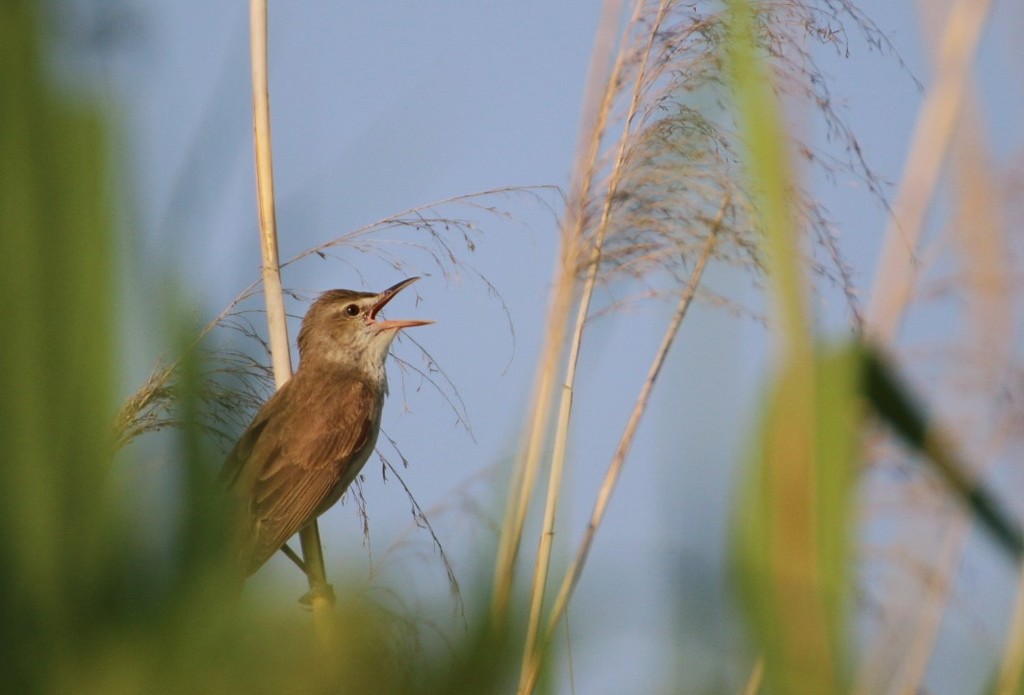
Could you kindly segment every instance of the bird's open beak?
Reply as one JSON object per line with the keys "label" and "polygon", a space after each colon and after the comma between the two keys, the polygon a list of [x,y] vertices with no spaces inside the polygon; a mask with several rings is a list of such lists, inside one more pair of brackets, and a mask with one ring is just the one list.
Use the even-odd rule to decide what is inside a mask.
{"label": "bird's open beak", "polygon": [[389,302],[403,289],[419,279],[419,277],[413,277],[402,281],[385,290],[378,295],[379,299],[373,306],[369,313],[369,317],[374,327],[378,330],[396,330],[415,326],[428,325],[434,323],[433,321],[421,320],[391,320],[379,322],[375,320],[379,311]]}

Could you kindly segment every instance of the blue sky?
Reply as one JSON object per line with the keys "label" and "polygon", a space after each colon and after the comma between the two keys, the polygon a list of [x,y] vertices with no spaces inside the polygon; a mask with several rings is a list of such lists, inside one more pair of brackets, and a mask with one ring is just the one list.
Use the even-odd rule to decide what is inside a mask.
{"label": "blue sky", "polygon": [[[576,148],[583,87],[599,10],[596,1],[270,3],[271,103],[282,258],[398,211],[450,196],[509,185],[566,184]],[[741,642],[721,618],[728,576],[724,549],[731,479],[765,369],[766,335],[757,325],[702,306],[685,324],[606,520],[571,614],[576,692],[641,692],[684,672],[697,691],[733,689],[746,674],[738,658]],[[163,288],[147,286],[145,268],[170,260],[198,318],[213,316],[258,275],[246,8],[242,4],[183,0],[134,7],[126,41],[109,65],[111,110],[125,128],[118,144],[122,181],[132,200],[127,257],[137,264],[129,280],[133,316],[158,299]],[[484,512],[467,511],[461,486],[486,469],[501,471],[513,455],[541,335],[556,244],[554,216],[522,195],[502,198],[515,221],[483,217],[475,252],[465,257],[503,293],[514,328],[514,339],[499,303],[469,274],[450,282],[433,272],[389,308],[393,316],[437,319],[414,334],[455,381],[473,423],[475,441],[453,426],[453,416],[429,389],[403,391],[393,371],[391,397],[384,424],[411,463],[403,475],[424,508],[438,508],[436,526],[464,581],[473,581],[472,562],[489,558],[487,517],[498,519],[502,499],[486,477],[469,488]],[[594,324],[583,360],[579,423],[573,435],[561,551],[574,547],[670,306],[646,304]],[[928,74],[912,4],[875,1],[861,5],[890,37],[907,67],[852,38],[849,60],[822,49],[818,58],[872,166],[888,180],[898,181],[920,98],[911,74],[927,84]],[[329,569],[341,575],[375,580],[429,597],[444,594],[443,577],[425,534],[412,531],[405,494],[371,462],[365,470],[372,539],[367,548],[352,504],[328,512],[322,521]],[[1024,25],[1021,9],[1001,4],[984,42],[977,76],[999,158],[1019,157],[1022,96],[1017,37]],[[837,222],[859,286],[868,291],[886,214],[855,181],[815,185]],[[345,262],[310,260],[284,271],[285,284],[308,294],[338,286],[380,290],[401,278],[398,271],[364,256],[346,256]],[[133,338],[128,343],[126,390],[142,382],[161,340]],[[302,579],[282,560],[261,573],[260,589],[283,584],[282,602],[301,592]],[[825,325],[840,331],[845,320],[841,299],[826,291],[816,309]],[[709,280],[744,293],[744,280],[714,268]],[[931,317],[908,328],[923,339],[938,327]],[[665,596],[682,595],[676,610],[666,611]],[[415,360],[411,345],[397,345],[398,354]],[[687,637],[674,645],[681,624]]]}

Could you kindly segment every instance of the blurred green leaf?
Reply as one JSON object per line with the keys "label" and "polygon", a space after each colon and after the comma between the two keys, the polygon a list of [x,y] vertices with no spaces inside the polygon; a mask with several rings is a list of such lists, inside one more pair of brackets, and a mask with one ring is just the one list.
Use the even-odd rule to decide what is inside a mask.
{"label": "blurred green leaf", "polygon": [[815,352],[801,260],[800,230],[793,208],[794,185],[789,160],[791,149],[766,52],[758,43],[758,5],[742,0],[727,2],[730,17],[728,55],[737,116],[746,146],[747,181],[761,230],[780,348],[774,383],[762,413],[762,420],[743,480],[744,487],[736,514],[734,548],[742,593],[758,648],[764,659],[764,676],[771,692],[814,695],[845,692],[844,619],[848,590],[849,517],[852,463],[855,459],[858,414],[856,354],[847,349]]}
{"label": "blurred green leaf", "polygon": [[98,604],[94,593],[109,550],[106,476],[111,440],[113,366],[113,258],[110,234],[102,128],[96,114],[85,105],[57,95],[47,82],[39,45],[34,3],[13,0],[0,4],[0,196],[0,259],[0,313],[6,321],[0,345],[0,462],[0,547],[0,597],[6,668],[0,668],[0,691],[27,692],[39,673],[50,673],[68,646],[64,639],[87,630]]}
{"label": "blurred green leaf", "polygon": [[967,466],[957,457],[953,446],[932,423],[882,355],[871,347],[853,343],[842,347],[819,350],[812,363],[815,397],[812,411],[802,408],[796,381],[806,375],[806,365],[788,364],[777,376],[762,410],[762,420],[747,466],[734,527],[734,555],[744,603],[749,613],[756,643],[765,660],[765,677],[772,693],[844,692],[845,616],[849,601],[850,545],[853,536],[851,513],[860,455],[859,444],[869,412],[878,416],[909,444],[920,451],[954,493],[1016,561],[1021,557],[1021,531],[987,491],[972,480]]}
{"label": "blurred green leaf", "polygon": [[[858,450],[858,433],[863,411],[859,394],[859,351],[851,346],[820,350],[811,365],[789,363],[776,378],[762,412],[762,421],[748,461],[734,527],[734,549],[741,590],[758,646],[765,658],[765,673],[771,692],[794,693],[844,692],[845,612],[848,607],[851,507]],[[810,366],[815,386],[812,410],[797,408],[793,396],[794,378],[803,378]]]}

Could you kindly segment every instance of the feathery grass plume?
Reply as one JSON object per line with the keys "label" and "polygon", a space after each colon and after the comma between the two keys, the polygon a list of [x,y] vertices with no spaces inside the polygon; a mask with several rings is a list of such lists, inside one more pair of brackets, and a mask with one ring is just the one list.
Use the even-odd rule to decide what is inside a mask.
{"label": "feathery grass plume", "polygon": [[[513,216],[500,202],[510,196],[520,195],[544,209],[552,208],[548,195],[558,195],[558,189],[551,186],[504,187],[458,196],[413,208],[350,231],[306,250],[281,263],[284,268],[316,260],[341,261],[363,281],[363,276],[351,259],[356,255],[365,262],[376,262],[408,274],[431,274],[434,269],[449,283],[467,278],[480,282],[501,307],[508,323],[510,337],[515,338],[510,315],[500,292],[465,256],[474,253],[489,219],[510,220]],[[264,310],[249,305],[259,296],[259,282],[253,282],[202,328],[187,350],[195,350],[201,341],[206,340],[205,371],[202,379],[209,404],[201,423],[226,443],[232,443],[236,425],[243,424],[268,394],[273,379],[266,362],[270,348],[254,321]],[[174,385],[178,361],[157,365],[145,383],[124,401],[116,418],[116,439],[120,448],[140,435],[181,424],[174,418],[171,405],[177,392]],[[441,364],[411,336],[403,336],[402,344],[410,343],[419,354],[418,362],[398,355],[392,355],[404,378],[412,377],[436,390],[463,429],[472,436],[469,414],[455,384]],[[312,294],[285,289],[287,296],[304,303],[312,298]],[[401,256],[394,252],[395,247],[403,250]],[[344,248],[346,258],[336,253]],[[445,214],[449,208],[458,215]]]}
{"label": "feathery grass plume", "polygon": [[[756,230],[751,223],[751,192],[738,166],[743,140],[735,123],[735,108],[723,75],[726,26],[730,12],[714,5],[668,3],[652,37],[658,3],[644,3],[639,18],[626,29],[620,50],[625,56],[616,85],[614,108],[619,120],[630,118],[629,130],[610,129],[603,134],[605,149],[589,188],[594,193],[583,203],[587,222],[584,233],[590,238],[599,233],[597,211],[610,190],[614,190],[607,239],[603,245],[601,282],[611,282],[624,276],[641,281],[655,270],[667,269],[680,285],[685,281],[689,259],[698,254],[719,202],[727,193],[732,201],[715,260],[746,269],[756,284],[763,270]],[[809,135],[794,134],[793,155],[832,178],[856,178],[885,206],[885,184],[865,161],[855,134],[832,101],[827,80],[804,42],[820,42],[848,53],[845,23],[853,24],[869,46],[893,50],[881,31],[850,2],[796,3],[758,4],[755,16],[757,42],[769,57],[775,87],[793,112],[822,125],[832,146],[825,150],[812,144]],[[828,213],[808,190],[793,191],[797,218],[814,241],[802,250],[810,270],[842,289],[856,318],[858,313],[850,268],[841,255]],[[640,102],[632,113],[627,105],[640,61],[647,51],[650,55],[639,83]],[[610,158],[624,137],[622,162],[615,166]]]}
{"label": "feathery grass plume", "polygon": [[[605,5],[592,59],[581,141],[561,229],[561,252],[547,324],[547,341],[537,372],[537,383],[522,457],[514,476],[496,571],[493,611],[497,626],[502,625],[514,582],[516,558],[545,447],[551,445],[547,500],[532,589],[533,600],[520,688],[527,690],[544,596],[555,515],[572,412],[572,396],[585,322],[602,310],[589,308],[595,284],[637,284],[648,289],[637,296],[665,295],[664,271],[671,287],[685,285],[691,266],[715,229],[714,260],[743,268],[753,283],[760,284],[765,263],[753,218],[756,191],[739,176],[738,155],[744,145],[724,73],[725,35],[731,12],[716,5],[637,1],[623,30],[620,5],[611,1]],[[823,120],[845,154],[820,153],[807,142],[795,141],[792,151],[830,173],[857,176],[882,200],[881,183],[862,158],[854,133],[832,106],[823,75],[801,43],[809,38],[845,47],[839,16],[856,25],[872,45],[889,47],[879,30],[848,2],[818,4],[778,3],[757,6],[755,38],[759,48],[769,57],[776,84],[786,99]],[[794,222],[808,230],[815,243],[796,246],[809,270],[840,286],[857,317],[849,268],[841,257],[826,213],[808,193],[794,190]],[[551,422],[553,386],[564,361],[557,421]],[[721,224],[712,224],[721,200],[731,200]],[[728,304],[734,299],[713,297]]]}
{"label": "feathery grass plume", "polygon": [[[202,407],[197,414],[196,424],[214,437],[224,452],[231,447],[240,432],[265,400],[274,381],[265,364],[242,351],[229,349],[215,350],[197,348],[186,350],[185,356],[194,357],[194,353],[201,353],[201,363],[206,371],[199,376],[198,383],[202,386],[201,399]],[[174,409],[181,398],[179,381],[180,371],[170,365],[158,364],[145,383],[122,404],[115,419],[116,448],[120,449],[141,435],[169,428],[181,429],[184,425]]]}

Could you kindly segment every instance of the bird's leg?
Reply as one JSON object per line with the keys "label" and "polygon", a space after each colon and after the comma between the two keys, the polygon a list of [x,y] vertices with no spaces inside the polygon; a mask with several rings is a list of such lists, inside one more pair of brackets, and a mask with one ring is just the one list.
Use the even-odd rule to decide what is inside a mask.
{"label": "bird's leg", "polygon": [[291,549],[287,544],[282,545],[280,549],[302,572],[308,576],[308,571],[306,565],[296,552]]}
{"label": "bird's leg", "polygon": [[[335,605],[336,599],[332,585],[322,581],[299,599],[300,604],[308,608],[312,607],[314,599],[323,596],[331,606]],[[280,549],[294,564],[308,576],[307,566],[295,551],[290,548],[286,542]]]}
{"label": "bird's leg", "polygon": [[305,607],[311,609],[316,598],[324,598],[328,604],[333,608],[336,604],[336,597],[332,585],[327,583],[318,584],[299,599],[299,603]]}
{"label": "bird's leg", "polygon": [[300,603],[316,609],[326,606],[333,608],[336,602],[333,587],[327,582],[324,561],[317,522],[314,518],[299,533],[303,557],[306,565],[310,591],[300,599]]}

